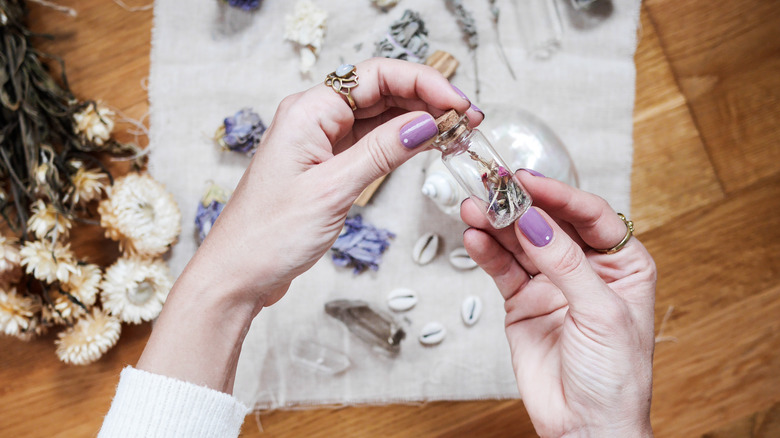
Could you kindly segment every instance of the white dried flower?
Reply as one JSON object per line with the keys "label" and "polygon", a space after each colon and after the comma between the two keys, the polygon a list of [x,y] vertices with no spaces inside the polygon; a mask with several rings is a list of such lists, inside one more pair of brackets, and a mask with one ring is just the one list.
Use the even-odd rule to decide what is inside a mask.
{"label": "white dried flower", "polygon": [[52,305],[51,320],[57,324],[66,324],[71,323],[86,313],[86,309],[85,309],[70,299],[68,295],[56,291],[52,291],[48,293],[52,301]]}
{"label": "white dried flower", "polygon": [[30,319],[30,323],[28,328],[24,331],[16,335],[16,338],[26,342],[28,342],[33,339],[46,333],[48,330],[49,325],[42,323],[37,315]]}
{"label": "white dried flower", "polygon": [[42,200],[38,199],[31,207],[32,213],[27,222],[28,229],[33,232],[38,239],[42,239],[49,235],[55,235],[59,238],[66,238],[72,225],[71,220],[66,216],[60,212],[51,204],[47,204]]}
{"label": "white dried flower", "polygon": [[27,241],[20,250],[21,263],[25,268],[27,274],[31,274],[38,279],[50,283],[57,281],[64,283],[68,282],[71,274],[77,272],[77,264],[73,254],[70,249],[69,245],[63,245],[59,242],[37,241]]}
{"label": "white dried flower", "polygon": [[96,145],[101,146],[109,139],[114,127],[114,112],[102,105],[93,103],[90,103],[79,112],[74,114],[73,118],[75,122],[75,133],[84,135],[88,140]]}
{"label": "white dried flower", "polygon": [[0,288],[8,288],[20,280],[22,273],[20,262],[20,255],[18,247],[10,242],[5,236],[0,235]]}
{"label": "white dried flower", "polygon": [[117,180],[109,190],[109,197],[100,202],[98,210],[101,216],[101,224],[106,230],[106,236],[120,242],[120,247],[129,253],[153,257],[164,253],[176,241],[181,229],[181,213],[171,194],[165,191],[163,186],[146,174],[133,173]]}
{"label": "white dried flower", "polygon": [[83,304],[87,307],[94,305],[96,300],[102,278],[102,272],[99,266],[92,264],[77,265],[77,270],[70,276],[68,282],[62,285],[64,290],[72,295]]}
{"label": "white dried flower", "polygon": [[33,328],[32,325],[35,314],[40,308],[40,302],[34,298],[20,295],[13,289],[7,290],[0,289],[0,330],[7,335],[18,336]]}
{"label": "white dried flower", "polygon": [[94,362],[117,343],[121,332],[121,324],[118,319],[109,315],[98,308],[94,308],[92,313],[77,321],[74,326],[60,333],[55,343],[57,347],[56,353],[62,362],[78,365],[84,365]]}
{"label": "white dried flower", "polygon": [[172,285],[168,268],[163,261],[147,259],[135,256],[119,258],[111,267],[107,268],[101,288],[101,299],[105,309],[125,322],[138,323],[154,319],[161,311],[163,304]]}
{"label": "white dried flower", "polygon": [[327,12],[317,6],[313,2],[306,0],[297,2],[292,15],[285,15],[285,27],[284,38],[300,45],[301,65],[301,73],[308,73],[315,62],[323,43],[326,29],[327,17]]}
{"label": "white dried flower", "polygon": [[73,204],[86,203],[93,200],[100,199],[105,187],[105,182],[107,178],[106,174],[96,169],[87,169],[79,165],[77,170],[71,177],[71,181],[73,185],[72,192]]}

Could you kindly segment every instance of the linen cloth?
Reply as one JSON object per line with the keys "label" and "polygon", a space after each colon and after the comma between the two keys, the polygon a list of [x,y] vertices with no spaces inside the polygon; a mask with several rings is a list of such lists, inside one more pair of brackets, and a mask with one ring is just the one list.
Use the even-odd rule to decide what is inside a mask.
{"label": "linen cloth", "polygon": [[[226,188],[234,188],[250,159],[218,149],[211,138],[223,118],[244,107],[253,107],[268,124],[282,98],[319,83],[341,63],[367,59],[392,22],[408,8],[419,11],[429,31],[430,53],[438,49],[452,53],[462,63],[451,81],[487,111],[491,104],[508,103],[528,109],[550,125],[567,146],[580,175],[581,187],[604,197],[618,210],[628,214],[632,155],[632,120],[635,80],[634,55],[640,0],[613,0],[606,19],[584,19],[566,2],[558,2],[563,25],[562,48],[547,61],[528,60],[521,45],[514,2],[499,0],[501,40],[518,77],[513,81],[500,59],[487,1],[463,1],[476,18],[480,41],[476,54],[481,92],[476,100],[473,61],[454,19],[442,1],[401,1],[386,14],[366,1],[315,1],[329,13],[324,47],[309,76],[300,74],[297,46],[283,40],[285,14],[291,13],[295,2],[265,0],[255,13],[243,13],[212,0],[160,1],[155,2],[149,93],[151,109],[151,173],[171,190],[183,213],[182,235],[169,260],[174,276],[179,274],[196,249],[194,218],[196,207],[209,179]],[[249,407],[276,408],[311,405],[407,402],[518,397],[503,329],[503,302],[490,278],[479,270],[459,272],[446,261],[448,252],[462,245],[463,223],[442,213],[420,193],[428,152],[411,160],[389,176],[367,207],[352,209],[370,223],[397,233],[378,271],[353,275],[351,270],[334,267],[328,254],[310,270],[295,280],[283,301],[260,312],[245,341],[239,364],[234,394]],[[362,299],[384,309],[386,294],[398,286],[416,289],[421,300],[411,311],[397,315],[409,333],[397,358],[378,355],[323,312],[323,303],[336,298]],[[318,345],[349,356],[351,367],[338,375],[317,374],[291,358],[303,347]],[[411,250],[418,237],[431,230],[442,236],[443,247],[433,263],[421,267],[412,263]],[[484,315],[474,327],[465,327],[460,318],[460,303],[471,294],[483,299]],[[416,339],[422,326],[431,321],[443,323],[449,334],[439,346],[423,347]]]}

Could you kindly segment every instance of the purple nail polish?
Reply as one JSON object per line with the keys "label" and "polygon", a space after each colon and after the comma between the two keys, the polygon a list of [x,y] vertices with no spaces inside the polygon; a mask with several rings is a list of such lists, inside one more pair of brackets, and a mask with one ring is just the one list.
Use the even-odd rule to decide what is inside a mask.
{"label": "purple nail polish", "polygon": [[472,102],[470,109],[479,113],[482,114],[483,117],[485,117],[485,115],[483,111],[475,105]]}
{"label": "purple nail polish", "polygon": [[523,170],[529,173],[534,176],[539,177],[546,177],[541,173],[532,169],[524,168],[520,170]]}
{"label": "purple nail polish", "polygon": [[545,246],[551,241],[553,234],[553,230],[535,208],[530,208],[526,213],[522,215],[518,221],[518,226],[522,232],[534,246],[541,247]]}
{"label": "purple nail polish", "polygon": [[409,149],[415,148],[438,135],[438,129],[434,119],[429,113],[416,118],[402,127],[399,134],[400,140],[402,145]]}
{"label": "purple nail polish", "polygon": [[459,96],[466,100],[468,100],[470,101],[466,95],[457,87],[455,85],[451,85],[451,86],[456,92]]}

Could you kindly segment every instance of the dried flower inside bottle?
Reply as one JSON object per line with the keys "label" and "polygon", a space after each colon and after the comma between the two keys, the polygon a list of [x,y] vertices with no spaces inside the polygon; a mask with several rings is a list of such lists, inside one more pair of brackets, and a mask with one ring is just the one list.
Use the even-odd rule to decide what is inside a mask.
{"label": "dried flower inside bottle", "polygon": [[460,184],[480,207],[494,228],[503,228],[508,226],[520,217],[531,206],[531,198],[506,164],[478,129],[468,129],[468,119],[466,115],[461,115],[451,109],[438,119],[439,135],[432,145],[442,152],[442,161]]}

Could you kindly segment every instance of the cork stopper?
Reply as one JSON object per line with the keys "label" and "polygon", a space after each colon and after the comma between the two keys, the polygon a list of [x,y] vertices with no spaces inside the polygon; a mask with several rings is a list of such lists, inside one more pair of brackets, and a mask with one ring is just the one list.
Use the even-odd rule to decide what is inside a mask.
{"label": "cork stopper", "polygon": [[449,138],[457,136],[467,129],[467,118],[465,123],[461,123],[461,121],[466,116],[459,114],[456,110],[451,109],[435,120],[437,125],[440,139]]}

